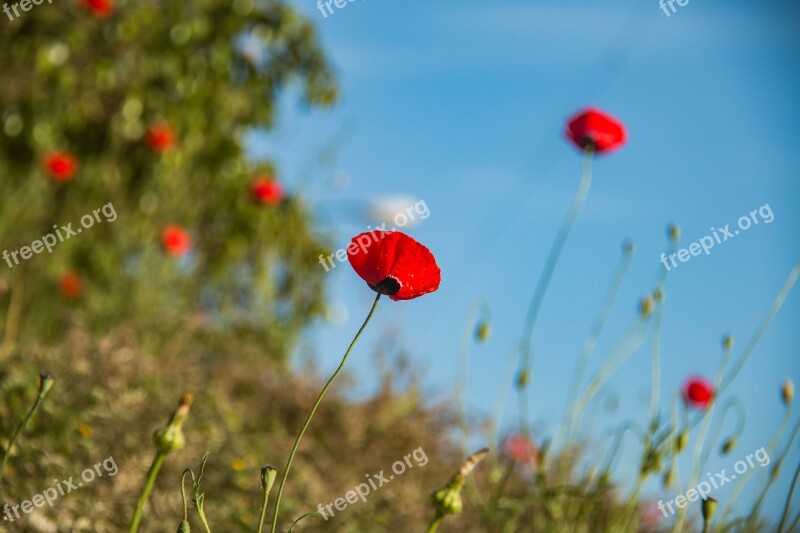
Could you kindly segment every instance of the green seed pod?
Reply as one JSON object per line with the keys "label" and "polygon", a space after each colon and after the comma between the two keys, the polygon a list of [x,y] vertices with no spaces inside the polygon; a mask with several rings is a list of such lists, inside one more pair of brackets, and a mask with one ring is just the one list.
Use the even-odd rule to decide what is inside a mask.
{"label": "green seed pod", "polygon": [[794,384],[792,380],[787,378],[783,385],[781,389],[781,395],[784,405],[788,407],[792,402],[795,392],[795,388]]}
{"label": "green seed pod", "polygon": [[642,299],[640,303],[639,311],[641,318],[645,319],[649,317],[652,312],[654,306],[654,302],[652,298],[648,296]]}
{"label": "green seed pod", "polygon": [[714,499],[709,497],[702,501],[702,513],[705,526],[708,527],[716,511],[717,507],[717,501]]}
{"label": "green seed pod", "polygon": [[675,448],[677,453],[681,453],[685,449],[688,442],[688,434],[686,431],[682,431],[676,438],[675,443]]}
{"label": "green seed pod", "polygon": [[491,334],[491,327],[489,323],[485,321],[481,321],[477,326],[475,332],[475,339],[479,342],[486,342]]}
{"label": "green seed pod", "polygon": [[721,451],[723,455],[727,455],[734,450],[738,442],[736,438],[730,438],[724,442]]}
{"label": "green seed pod", "polygon": [[181,521],[178,528],[177,533],[190,533],[190,527],[189,522],[184,520],[185,521]]}

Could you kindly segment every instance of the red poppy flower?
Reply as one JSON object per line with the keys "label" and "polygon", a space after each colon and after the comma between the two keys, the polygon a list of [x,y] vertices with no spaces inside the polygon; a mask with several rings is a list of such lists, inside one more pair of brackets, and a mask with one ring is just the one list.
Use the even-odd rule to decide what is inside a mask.
{"label": "red poppy flower", "polygon": [[280,204],[284,197],[284,190],[280,183],[269,177],[258,177],[250,185],[250,191],[253,199],[259,203],[272,206]]}
{"label": "red poppy flower", "polygon": [[76,158],[70,154],[65,152],[52,152],[45,155],[43,162],[43,166],[45,170],[54,181],[61,182],[68,182],[73,178],[78,168],[78,163]]}
{"label": "red poppy flower", "polygon": [[71,300],[75,300],[81,297],[83,293],[83,284],[81,279],[75,272],[66,272],[58,279],[59,288],[62,295],[66,298]]}
{"label": "red poppy flower", "polygon": [[175,143],[175,134],[172,128],[166,124],[157,124],[149,126],[147,133],[146,138],[148,144],[153,151],[160,153],[164,152],[172,148]]}
{"label": "red poppy flower", "polygon": [[622,123],[613,117],[595,108],[588,108],[572,117],[568,122],[565,134],[570,141],[581,150],[585,150],[589,147],[593,147],[595,153],[599,154],[612,151],[623,145],[626,140],[626,132]]}
{"label": "red poppy flower", "polygon": [[437,290],[441,280],[440,270],[433,255],[426,247],[407,235],[397,231],[386,231],[375,230],[355,236],[347,247],[348,260],[355,271],[375,292],[387,295],[393,300],[409,300]]}
{"label": "red poppy flower", "polygon": [[173,257],[180,257],[186,254],[191,249],[191,238],[186,229],[181,226],[174,224],[169,224],[162,231],[161,237],[162,245],[166,252]]}
{"label": "red poppy flower", "polygon": [[712,383],[703,377],[698,376],[687,379],[684,384],[682,392],[684,400],[687,404],[699,409],[705,409],[712,401],[715,393],[714,388]]}
{"label": "red poppy flower", "polygon": [[539,465],[540,461],[539,451],[535,444],[527,437],[523,435],[511,435],[506,441],[505,445],[506,451],[509,457],[520,464],[529,465]]}
{"label": "red poppy flower", "polygon": [[82,0],[82,5],[93,13],[98,18],[107,18],[113,13],[114,5],[112,0]]}

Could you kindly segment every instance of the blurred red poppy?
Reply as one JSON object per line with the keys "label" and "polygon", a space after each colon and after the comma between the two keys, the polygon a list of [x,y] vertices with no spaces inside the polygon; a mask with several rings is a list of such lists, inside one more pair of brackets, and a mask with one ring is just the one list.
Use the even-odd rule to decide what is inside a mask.
{"label": "blurred red poppy", "polygon": [[169,125],[165,124],[157,124],[149,126],[146,137],[147,142],[151,149],[159,153],[164,152],[172,148],[175,143],[175,133]]}
{"label": "blurred red poppy", "polygon": [[83,293],[83,284],[81,278],[75,273],[70,271],[63,274],[58,281],[60,292],[66,299],[75,300],[81,297]]}
{"label": "blurred red poppy", "polygon": [[423,245],[401,232],[373,230],[354,237],[347,247],[348,259],[355,272],[376,292],[387,295],[393,300],[409,300],[437,290],[441,280],[440,270],[432,253]]}
{"label": "blurred red poppy", "polygon": [[622,146],[626,140],[626,132],[622,123],[610,115],[594,108],[588,108],[573,116],[568,122],[565,134],[568,139],[582,151],[592,147],[594,152],[600,154],[612,151]]}
{"label": "blurred red poppy", "polygon": [[93,13],[98,18],[107,18],[113,13],[114,5],[112,0],[82,0],[82,5]]}
{"label": "blurred red poppy", "polygon": [[250,185],[250,191],[253,198],[256,202],[267,205],[274,206],[280,204],[284,197],[284,190],[280,183],[270,177],[259,177],[252,181]]}
{"label": "blurred red poppy", "polygon": [[540,463],[540,456],[539,451],[535,444],[527,437],[523,435],[515,435],[508,436],[505,444],[506,452],[511,459],[521,464],[528,465],[534,465],[538,466]]}
{"label": "blurred red poppy", "polygon": [[46,154],[43,160],[43,167],[52,180],[59,182],[68,182],[73,178],[78,168],[78,162],[76,158],[70,154],[65,152],[51,152]]}
{"label": "blurred red poppy", "polygon": [[170,255],[174,257],[180,257],[186,254],[191,249],[191,238],[188,232],[181,225],[171,224],[164,227],[161,236],[162,245],[165,251]]}
{"label": "blurred red poppy", "polygon": [[715,393],[713,384],[703,377],[697,376],[688,378],[684,383],[682,392],[684,400],[687,404],[699,409],[705,409],[712,401]]}

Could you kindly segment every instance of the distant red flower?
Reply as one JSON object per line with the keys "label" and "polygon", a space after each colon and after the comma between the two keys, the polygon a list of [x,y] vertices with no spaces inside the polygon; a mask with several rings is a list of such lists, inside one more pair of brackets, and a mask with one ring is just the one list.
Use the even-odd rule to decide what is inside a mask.
{"label": "distant red flower", "polygon": [[186,229],[179,225],[171,224],[164,227],[161,234],[162,245],[165,251],[170,255],[174,257],[180,257],[186,254],[191,249],[191,238]]}
{"label": "distant red flower", "polygon": [[252,181],[250,185],[250,191],[254,200],[262,204],[273,206],[280,204],[284,197],[284,191],[282,185],[277,181],[270,177],[259,177]]}
{"label": "distant red flower", "polygon": [[698,376],[687,378],[684,383],[682,391],[684,400],[687,404],[699,409],[705,409],[712,401],[715,393],[713,384],[705,378]]}
{"label": "distant red flower", "polygon": [[375,292],[387,295],[393,300],[409,300],[437,290],[441,280],[440,270],[433,255],[426,247],[407,235],[397,231],[386,231],[375,230],[355,236],[347,247],[348,260],[355,271]]}
{"label": "distant red flower", "polygon": [[640,525],[648,527],[655,527],[660,523],[665,516],[663,512],[660,510],[659,505],[656,501],[647,501],[642,504],[639,509],[640,519]]}
{"label": "distant red flower", "polygon": [[59,288],[62,295],[66,298],[71,300],[75,300],[81,297],[83,293],[83,284],[81,279],[75,272],[66,272],[58,279]]}
{"label": "distant red flower", "polygon": [[73,178],[78,168],[78,160],[72,155],[65,152],[51,152],[46,154],[43,160],[43,166],[45,170],[54,181],[61,182],[68,182]]}
{"label": "distant red flower", "polygon": [[626,132],[623,124],[612,116],[594,108],[588,108],[573,116],[568,122],[565,134],[570,141],[582,151],[592,146],[597,154],[609,152],[622,146],[626,140]]}
{"label": "distant red flower", "polygon": [[98,18],[107,18],[113,13],[114,5],[112,0],[82,0],[82,5],[93,13]]}
{"label": "distant red flower", "polygon": [[152,150],[159,153],[165,152],[174,146],[176,137],[172,128],[166,124],[154,124],[149,127],[146,136],[146,141]]}
{"label": "distant red flower", "polygon": [[535,444],[527,437],[523,435],[519,435],[515,434],[508,437],[505,443],[506,452],[511,459],[521,464],[528,465],[540,465],[540,456],[539,451]]}

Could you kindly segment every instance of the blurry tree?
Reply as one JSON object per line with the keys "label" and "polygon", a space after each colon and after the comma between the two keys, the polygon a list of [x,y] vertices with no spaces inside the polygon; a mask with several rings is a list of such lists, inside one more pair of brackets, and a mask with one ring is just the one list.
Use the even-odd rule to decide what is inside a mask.
{"label": "blurry tree", "polygon": [[[99,212],[92,227],[42,252],[16,265],[13,257],[0,263],[0,325],[4,330],[4,350],[32,339],[59,336],[70,310],[79,310],[94,331],[105,331],[121,321],[130,322],[144,338],[162,344],[187,322],[199,325],[189,337],[202,342],[223,342],[227,335],[254,337],[270,356],[283,359],[301,327],[322,310],[322,270],[316,262],[324,246],[310,234],[309,217],[300,201],[290,196],[275,202],[257,202],[251,192],[250,183],[258,175],[275,175],[270,163],[257,165],[247,160],[242,139],[253,127],[272,128],[280,91],[298,83],[310,105],[330,106],[336,98],[336,87],[311,25],[283,2],[246,0],[121,0],[83,0],[36,5],[13,20],[0,19],[0,248],[11,253],[66,224],[81,228],[80,219],[111,202],[116,219]],[[172,223],[187,229],[192,245],[186,256],[172,257],[162,246],[162,229]],[[47,156],[60,152],[73,155],[78,167],[71,179],[53,179],[42,166]],[[69,271],[79,277],[81,289],[67,283],[59,292],[58,279]]]}

